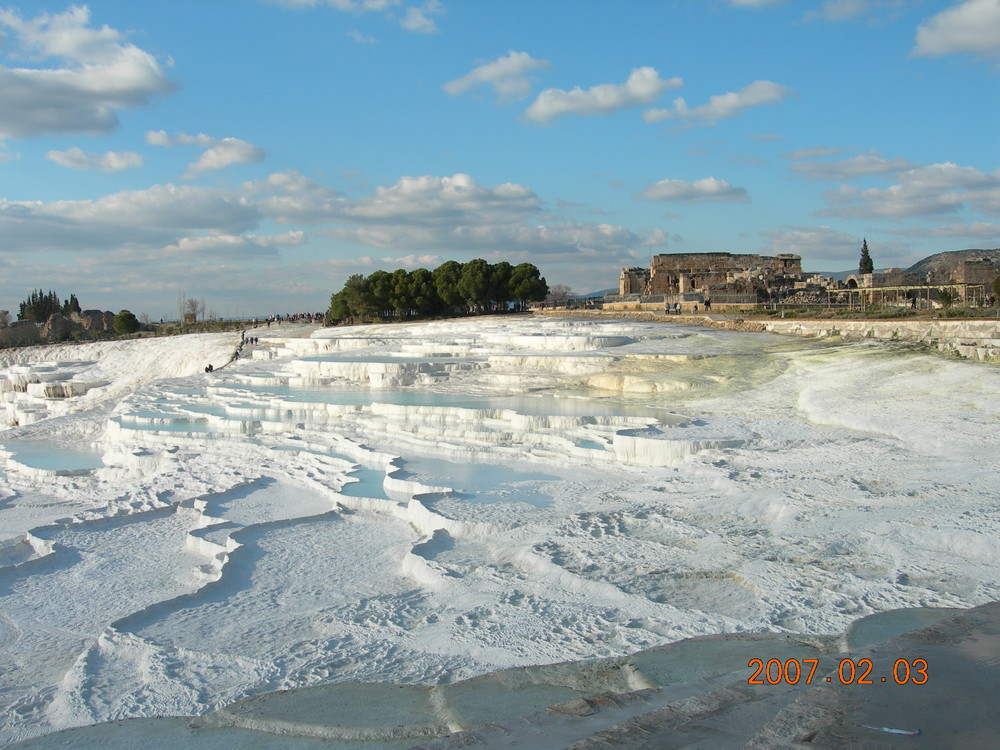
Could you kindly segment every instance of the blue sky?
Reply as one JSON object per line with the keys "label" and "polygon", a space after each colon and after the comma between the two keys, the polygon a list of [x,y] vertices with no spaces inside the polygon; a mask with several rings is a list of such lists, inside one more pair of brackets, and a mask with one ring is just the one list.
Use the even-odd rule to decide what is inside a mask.
{"label": "blue sky", "polygon": [[650,252],[797,252],[808,272],[855,268],[864,237],[878,267],[904,267],[934,252],[1000,245],[1000,0],[659,0],[488,2],[477,0],[94,0],[85,6],[39,1],[0,6],[0,308],[13,312],[33,288],[76,294],[84,306],[176,318],[178,294],[204,299],[209,311],[224,316],[323,310],[349,274],[473,259],[535,262],[548,280],[582,292],[616,286],[620,266],[647,265]]}

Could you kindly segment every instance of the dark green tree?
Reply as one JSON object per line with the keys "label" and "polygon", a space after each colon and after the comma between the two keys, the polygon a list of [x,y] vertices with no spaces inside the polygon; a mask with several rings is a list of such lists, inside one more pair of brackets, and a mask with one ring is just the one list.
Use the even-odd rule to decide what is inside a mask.
{"label": "dark green tree", "polygon": [[468,262],[463,265],[458,287],[467,307],[474,310],[483,311],[486,307],[490,299],[490,264],[483,259],[478,258]]}
{"label": "dark green tree", "polygon": [[391,295],[391,301],[397,317],[406,318],[410,316],[413,309],[413,301],[411,295],[410,274],[404,269],[400,268],[395,270],[391,276],[391,282],[392,286]]}
{"label": "dark green tree", "polygon": [[463,264],[450,260],[436,267],[432,273],[435,290],[442,304],[444,311],[455,312],[464,301],[463,296],[459,290],[459,282],[462,276]]}
{"label": "dark green tree", "polygon": [[33,291],[26,300],[20,303],[18,320],[29,320],[38,323],[45,323],[51,315],[60,311],[60,301],[55,292],[51,291],[44,293],[39,289]]}
{"label": "dark green tree", "polygon": [[864,238],[859,264],[859,274],[871,274],[874,270],[874,266],[872,258],[870,256],[866,238]]}
{"label": "dark green tree", "polygon": [[512,265],[504,260],[491,266],[490,275],[490,286],[489,295],[497,310],[506,312],[513,298],[510,289],[510,280],[514,269]]}
{"label": "dark green tree", "polygon": [[442,304],[435,287],[432,273],[424,268],[417,268],[409,274],[409,295],[415,312],[422,317],[438,312],[441,308]]}
{"label": "dark green tree", "polygon": [[64,302],[61,310],[63,315],[67,316],[73,313],[81,313],[81,307],[77,299],[74,294],[71,294],[69,299]]}
{"label": "dark green tree", "polygon": [[132,334],[140,329],[140,323],[134,314],[127,309],[123,309],[119,313],[115,315],[112,322],[112,326],[115,332],[120,335]]}
{"label": "dark green tree", "polygon": [[394,307],[393,302],[393,275],[383,270],[377,270],[367,277],[368,298],[375,312],[379,317],[384,318],[393,314]]}
{"label": "dark green tree", "polygon": [[522,263],[514,268],[509,282],[511,298],[517,303],[517,309],[522,310],[526,309],[528,302],[544,300],[548,293],[548,286],[544,278],[540,276],[540,272],[534,264],[528,263]]}

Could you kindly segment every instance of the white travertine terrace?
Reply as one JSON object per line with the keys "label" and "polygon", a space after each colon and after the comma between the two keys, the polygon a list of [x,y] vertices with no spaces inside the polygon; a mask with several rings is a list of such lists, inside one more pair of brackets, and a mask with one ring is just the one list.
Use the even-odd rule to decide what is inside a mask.
{"label": "white travertine terrace", "polygon": [[[608,691],[661,690],[667,662],[689,678],[701,662],[721,673],[766,633],[782,635],[787,653],[827,653],[856,619],[900,608],[970,607],[1000,597],[1000,545],[995,534],[996,419],[1000,414],[1000,377],[994,369],[885,345],[819,342],[642,323],[488,318],[320,330],[307,337],[288,327],[256,330],[261,342],[221,370],[235,342],[224,334],[24,350],[0,372],[0,637],[0,743],[100,722],[146,718],[174,732],[171,716],[201,716],[202,739],[256,732],[381,743],[398,748],[495,719],[482,701],[511,716]],[[346,693],[385,702],[382,709],[314,722],[307,707]],[[743,652],[705,644],[680,663],[663,656],[678,639],[740,633]],[[538,684],[536,697],[492,697],[497,684]],[[414,721],[378,722],[411,705]]]}

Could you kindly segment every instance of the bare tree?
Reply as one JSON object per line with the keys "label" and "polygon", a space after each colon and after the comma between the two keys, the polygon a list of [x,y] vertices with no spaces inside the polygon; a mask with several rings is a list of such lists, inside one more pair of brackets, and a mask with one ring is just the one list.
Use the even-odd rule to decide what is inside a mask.
{"label": "bare tree", "polygon": [[556,284],[550,287],[548,296],[546,301],[550,304],[557,307],[566,305],[570,298],[574,296],[573,290],[569,286],[561,284]]}
{"label": "bare tree", "polygon": [[5,310],[0,310],[0,328],[4,328],[9,326],[10,322],[10,315],[9,311]]}
{"label": "bare tree", "polygon": [[202,304],[198,299],[192,298],[187,298],[185,306],[185,319],[189,316],[193,317],[193,321],[197,321],[200,314],[204,312]]}

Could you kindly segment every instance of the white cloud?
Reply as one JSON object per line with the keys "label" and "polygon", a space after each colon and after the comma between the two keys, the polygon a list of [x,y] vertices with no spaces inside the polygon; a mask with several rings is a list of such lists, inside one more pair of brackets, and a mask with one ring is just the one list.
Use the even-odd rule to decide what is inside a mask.
{"label": "white cloud", "polygon": [[585,90],[577,87],[569,91],[552,88],[542,91],[524,114],[525,119],[546,123],[564,114],[591,115],[603,115],[622,109],[648,105],[656,101],[666,89],[679,87],[683,84],[680,78],[662,79],[654,68],[648,66],[633,69],[625,84],[600,84]]}
{"label": "white cloud", "polygon": [[347,36],[360,44],[373,44],[377,43],[377,39],[370,35],[365,34],[355,28],[346,33]]}
{"label": "white cloud", "polygon": [[166,184],[143,190],[120,192],[94,200],[60,201],[53,202],[0,200],[0,236],[4,236],[4,250],[11,253],[62,250],[94,251],[103,253],[120,248],[153,248],[176,242],[193,233],[240,234],[257,226],[262,217],[258,208],[246,198],[215,189]]}
{"label": "white cloud", "polygon": [[967,53],[993,57],[1000,57],[1000,0],[967,0],[937,14],[918,27],[913,55],[939,56],[956,53]]}
{"label": "white cloud", "polygon": [[887,12],[893,12],[903,7],[905,0],[825,0],[818,10],[808,12],[804,17],[805,21],[839,22],[865,17],[875,19]]}
{"label": "white cloud", "polygon": [[712,96],[707,104],[690,109],[682,97],[674,100],[672,109],[651,109],[644,113],[644,119],[651,123],[671,119],[700,120],[710,124],[742,114],[747,108],[777,103],[796,94],[793,90],[770,81],[760,80],[753,82],[738,92],[729,92],[725,94]]}
{"label": "white cloud", "polygon": [[337,205],[337,218],[366,223],[397,223],[426,225],[487,224],[519,220],[539,209],[540,202],[536,195],[524,186],[508,183],[491,188],[478,185],[468,174],[456,174],[449,177],[424,176],[418,177],[403,177],[390,187],[378,186],[371,197],[352,201],[340,201]]}
{"label": "white cloud", "polygon": [[435,267],[439,265],[443,262],[440,256],[436,254],[410,254],[405,256],[399,257],[387,256],[380,259],[382,263],[393,264],[397,267],[408,268],[413,269],[421,267]]}
{"label": "white cloud", "polygon": [[163,130],[146,132],[146,141],[151,145],[166,147],[195,144],[206,149],[196,161],[189,164],[183,177],[186,179],[195,177],[204,171],[218,171],[234,164],[258,163],[265,158],[265,152],[260,148],[246,141],[230,137],[216,138],[202,134],[194,136],[182,133],[178,133],[171,137]]}
{"label": "white cloud", "polygon": [[529,95],[531,91],[531,84],[528,74],[534,71],[549,69],[551,65],[550,61],[532,58],[528,53],[510,50],[507,54],[475,68],[464,76],[445,83],[443,87],[446,92],[453,95],[459,95],[477,86],[484,84],[492,86],[499,101],[504,102],[520,99]]}
{"label": "white cloud", "polygon": [[814,257],[832,260],[836,259],[853,260],[858,257],[861,245],[861,239],[849,233],[833,229],[828,226],[817,227],[788,227],[778,230],[761,231],[759,235],[768,239],[766,251],[772,254],[783,253],[797,254],[805,258]]}
{"label": "white cloud", "polygon": [[401,27],[408,31],[425,34],[438,33],[438,28],[432,16],[444,13],[444,7],[439,0],[427,0],[423,6],[411,6],[407,8],[403,17],[400,21]]}
{"label": "white cloud", "polygon": [[541,212],[542,203],[534,193],[524,186],[508,183],[492,187],[478,185],[469,175],[457,174],[449,177],[428,176],[400,178],[394,185],[377,187],[371,195],[354,199],[322,197],[313,195],[276,197],[257,202],[267,217],[280,221],[303,221],[324,222],[332,225],[318,233],[353,243],[420,256],[448,251],[452,253],[559,254],[605,254],[641,244],[638,237],[621,226],[560,221],[533,223],[530,219]]}
{"label": "white cloud", "polygon": [[122,34],[106,26],[97,29],[90,27],[90,12],[86,6],[74,6],[62,14],[44,13],[25,21],[14,10],[0,10],[0,32],[9,31],[8,44],[10,49],[34,60],[60,59],[61,67],[20,68],[0,66],[0,137],[23,137],[61,133],[107,133],[118,125],[117,110],[145,105],[152,96],[170,94],[174,88],[153,56],[126,42]]}
{"label": "white cloud", "polygon": [[[386,18],[394,20],[402,29],[415,33],[427,34],[438,33],[438,28],[433,17],[444,13],[445,9],[440,0],[426,0],[422,5],[404,6],[401,0],[263,0],[272,4],[292,8],[312,8],[320,6],[358,15],[373,12],[382,14]],[[357,31],[352,31],[347,34],[359,43],[373,43],[376,39]],[[396,13],[397,9],[402,9],[401,16]]]}
{"label": "white cloud", "polygon": [[950,163],[942,163],[907,171],[900,175],[898,183],[887,188],[862,190],[851,186],[843,185],[826,193],[825,198],[829,207],[816,213],[822,215],[891,219],[939,215],[957,212],[968,204],[985,213],[1000,215],[1000,170],[989,175],[970,167],[963,167]]}
{"label": "white cloud", "polygon": [[144,161],[142,156],[133,152],[108,152],[101,154],[86,152],[77,147],[72,147],[64,151],[48,151],[45,156],[50,160],[62,166],[75,169],[94,170],[105,172],[116,172],[138,167],[143,165]]}
{"label": "white cloud", "polygon": [[895,173],[915,169],[916,165],[902,158],[886,159],[880,156],[872,154],[856,156],[834,162],[800,161],[792,164],[788,169],[809,179],[822,180],[847,180],[865,176]]}
{"label": "white cloud", "polygon": [[666,179],[648,186],[636,196],[646,200],[657,201],[699,202],[710,201],[748,202],[749,198],[745,188],[734,186],[727,181],[712,177],[708,177],[690,182],[677,179]]}
{"label": "white cloud", "polygon": [[949,224],[930,229],[924,228],[909,228],[893,230],[889,230],[890,234],[925,237],[970,238],[978,240],[989,240],[988,244],[1000,244],[1000,223],[978,222],[967,224]]}
{"label": "white cloud", "polygon": [[278,247],[299,246],[305,242],[305,233],[301,231],[293,231],[282,234],[268,236],[249,234],[215,234],[204,236],[183,237],[177,242],[163,247],[158,251],[169,256],[183,256],[187,255],[238,258],[267,255],[275,255]]}
{"label": "white cloud", "polygon": [[271,0],[272,4],[280,5],[288,7],[306,7],[327,6],[345,12],[359,13],[383,11],[400,4],[400,0]]}
{"label": "white cloud", "polygon": [[836,155],[853,149],[837,148],[818,146],[781,154],[782,157],[790,160],[809,159]]}

